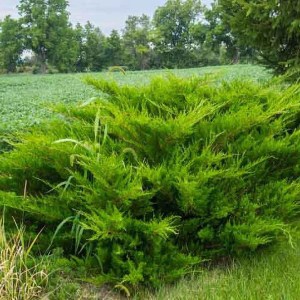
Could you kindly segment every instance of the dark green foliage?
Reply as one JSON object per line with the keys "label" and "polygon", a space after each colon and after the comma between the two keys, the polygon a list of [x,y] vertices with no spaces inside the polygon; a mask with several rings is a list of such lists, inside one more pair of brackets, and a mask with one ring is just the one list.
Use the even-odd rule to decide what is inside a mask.
{"label": "dark green foliage", "polygon": [[6,16],[3,21],[0,22],[0,68],[4,68],[8,74],[10,72],[15,72],[17,66],[20,62],[21,58],[20,57],[23,50],[23,44],[21,30],[21,25],[19,21],[13,19],[9,16]]}
{"label": "dark green foliage", "polygon": [[[79,107],[60,107],[58,111],[65,116],[59,121],[44,125],[30,133],[20,137],[21,142],[14,144],[15,150],[0,155],[0,203],[16,211],[25,211],[26,221],[45,227],[45,233],[54,235],[53,245],[63,247],[66,254],[75,254],[83,259],[85,265],[91,269],[92,282],[111,282],[134,286],[141,283],[156,285],[162,280],[171,281],[186,273],[191,266],[205,257],[215,258],[219,256],[239,254],[274,242],[283,237],[289,237],[289,223],[299,215],[299,178],[300,137],[299,132],[300,94],[299,85],[282,88],[271,85],[263,86],[249,82],[214,83],[212,77],[181,79],[172,76],[167,79],[156,78],[149,85],[137,87],[121,86],[113,82],[88,78],[87,82],[103,93],[98,100]],[[55,226],[60,224],[58,230],[54,234]]]}
{"label": "dark green foliage", "polygon": [[238,0],[234,1],[228,0],[219,0],[221,14],[225,24],[229,25],[232,31],[238,38],[239,44],[243,45],[250,46],[259,51],[262,60],[264,64],[274,69],[276,73],[284,73],[290,69],[298,68],[297,76],[299,79],[300,27],[300,2],[293,0],[279,0],[281,1],[267,0],[263,1],[259,0]]}
{"label": "dark green foliage", "polygon": [[[261,50],[257,47],[249,47],[248,38],[244,39],[235,30],[236,24],[231,25],[226,18],[220,18],[227,14],[226,1],[221,6],[215,0],[209,8],[204,6],[200,0],[169,0],[163,5],[156,9],[153,18],[143,14],[139,16],[128,16],[124,28],[120,33],[114,29],[108,37],[102,33],[101,29],[88,22],[84,26],[78,23],[75,27],[70,23],[68,10],[69,2],[65,0],[20,0],[18,8],[20,18],[14,21],[8,16],[0,25],[0,65],[1,71],[43,73],[101,71],[114,66],[121,66],[130,70],[137,70],[167,68],[185,68],[212,65],[221,65],[242,62],[252,62],[257,53],[254,49]],[[33,56],[25,57],[21,55],[23,50],[32,52]],[[293,23],[293,28],[298,29],[298,23]],[[291,6],[286,6],[286,10],[293,15],[289,10]],[[290,48],[283,51],[288,52]]]}
{"label": "dark green foliage", "polygon": [[134,70],[138,69],[142,70],[148,68],[149,68],[149,64],[151,51],[150,44],[151,22],[150,18],[146,15],[142,15],[141,17],[133,16],[129,16],[126,23],[123,33],[124,61],[129,68]]}
{"label": "dark green foliage", "polygon": [[155,28],[154,33],[154,41],[155,49],[159,55],[161,60],[161,65],[165,67],[174,68],[197,66],[198,61],[195,62],[194,54],[201,45],[194,36],[195,28],[199,22],[198,19],[202,18],[203,7],[200,0],[189,0],[185,1],[179,0],[167,0],[165,5],[157,8],[153,18],[153,23]]}
{"label": "dark green foliage", "polygon": [[[223,12],[220,5],[218,5],[218,1],[214,1],[209,9],[205,9],[204,13],[206,22],[205,25],[200,23],[199,23],[198,27],[200,27],[197,31],[205,35],[204,47],[210,52],[204,54],[202,60],[208,59],[214,54],[217,64],[227,64],[232,63],[245,62],[249,63],[254,61],[256,54],[255,50],[248,45],[239,43],[239,40],[232,30],[228,23],[224,22],[221,17]],[[207,63],[209,64],[213,63],[208,61]]]}
{"label": "dark green foliage", "polygon": [[74,66],[76,61],[76,51],[77,46],[74,34],[69,22],[69,14],[67,11],[68,1],[64,0],[53,0],[49,1],[43,0],[20,0],[18,10],[21,17],[19,22],[22,26],[21,32],[24,38],[26,49],[33,51],[36,57],[37,61],[38,72],[45,73],[47,68],[47,63],[51,63],[57,67],[60,71],[68,71],[74,70]]}
{"label": "dark green foliage", "polygon": [[98,27],[94,27],[90,22],[86,22],[88,23],[84,26],[83,40],[85,41],[83,44],[84,53],[86,62],[86,69],[92,71],[98,71],[102,69],[104,64],[105,46],[105,37],[101,31]]}
{"label": "dark green foliage", "polygon": [[107,42],[105,50],[106,61],[104,62],[109,66],[118,66],[123,65],[123,50],[122,39],[117,30],[112,30],[111,34],[107,37]]}

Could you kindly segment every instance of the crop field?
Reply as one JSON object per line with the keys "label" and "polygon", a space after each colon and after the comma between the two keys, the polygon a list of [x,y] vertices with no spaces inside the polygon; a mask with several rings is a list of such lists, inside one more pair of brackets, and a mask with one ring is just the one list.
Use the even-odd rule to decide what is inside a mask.
{"label": "crop field", "polygon": [[188,76],[213,74],[219,78],[230,80],[239,78],[259,81],[263,81],[269,78],[269,73],[263,68],[258,66],[244,65],[234,65],[236,66],[208,67],[196,69],[146,71],[132,72],[128,72],[124,75],[121,73],[105,73],[77,74],[34,75],[20,75],[0,76],[0,132],[7,131],[13,131],[19,129],[25,129],[33,125],[40,123],[43,119],[47,119],[53,115],[51,109],[55,104],[62,103],[75,103],[85,101],[90,98],[98,95],[98,93],[84,83],[83,81],[86,76],[102,77],[108,79],[112,79],[125,84],[142,84],[148,82],[150,78],[157,76],[162,76],[173,73],[179,76],[188,77]]}

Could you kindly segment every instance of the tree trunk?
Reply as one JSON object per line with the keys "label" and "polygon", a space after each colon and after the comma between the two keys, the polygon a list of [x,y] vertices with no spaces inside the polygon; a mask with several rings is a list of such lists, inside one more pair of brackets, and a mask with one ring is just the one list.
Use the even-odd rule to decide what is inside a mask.
{"label": "tree trunk", "polygon": [[238,64],[240,59],[240,50],[237,46],[236,48],[234,60],[234,64]]}
{"label": "tree trunk", "polygon": [[40,49],[39,53],[37,53],[37,60],[38,70],[39,68],[38,72],[42,74],[45,74],[47,70],[46,57],[46,51],[43,47],[43,49]]}

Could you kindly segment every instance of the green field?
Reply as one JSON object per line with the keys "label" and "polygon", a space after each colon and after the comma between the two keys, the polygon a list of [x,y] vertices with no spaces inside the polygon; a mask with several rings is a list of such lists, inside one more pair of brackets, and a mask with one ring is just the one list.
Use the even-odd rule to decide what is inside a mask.
{"label": "green field", "polygon": [[[155,292],[138,290],[135,299],[159,299],[163,300],[188,299],[207,299],[258,300],[262,299],[277,300],[298,300],[300,293],[300,251],[299,234],[295,231],[294,248],[285,241],[281,245],[263,250],[258,253],[247,256],[212,264],[208,261],[205,267],[198,270],[192,270],[191,275],[184,278],[174,285],[163,285]],[[87,74],[72,74],[60,75],[24,75],[0,76],[0,132],[14,132],[18,130],[26,130],[39,123],[54,116],[51,108],[59,103],[79,103],[98,95],[97,91],[86,85],[83,81]],[[120,73],[110,73],[88,74],[97,77],[111,78],[123,84],[142,84],[148,82],[151,77],[158,75],[166,75],[171,72],[183,77],[195,75],[213,74],[210,80],[224,80],[229,81],[233,79],[251,80],[263,82],[270,78],[269,74],[263,67],[245,65],[225,66],[227,67],[212,67],[197,69],[167,71],[128,72],[124,75]],[[104,290],[97,291],[97,288],[90,288],[90,296],[79,296],[78,292],[74,293],[71,299],[101,299]],[[69,272],[66,280],[61,282],[66,285],[66,289],[80,290],[84,288]],[[119,299],[118,295],[109,292],[105,297],[109,299]],[[84,293],[88,292],[84,289]]]}
{"label": "green field", "polygon": [[150,78],[160,75],[166,75],[170,73],[174,73],[179,76],[189,76],[207,74],[214,74],[226,80],[230,80],[236,78],[247,79],[253,79],[259,81],[264,81],[270,76],[264,68],[258,66],[244,65],[234,65],[236,66],[214,67],[209,67],[198,69],[175,70],[173,71],[166,70],[137,72],[128,72],[124,75],[120,73],[102,73],[80,74],[31,75],[20,75],[0,76],[0,131],[12,131],[18,129],[24,129],[40,122],[44,119],[52,116],[51,107],[58,103],[75,103],[85,101],[90,98],[98,94],[83,82],[84,78],[89,75],[97,77],[111,78],[125,84],[142,84],[148,82]]}

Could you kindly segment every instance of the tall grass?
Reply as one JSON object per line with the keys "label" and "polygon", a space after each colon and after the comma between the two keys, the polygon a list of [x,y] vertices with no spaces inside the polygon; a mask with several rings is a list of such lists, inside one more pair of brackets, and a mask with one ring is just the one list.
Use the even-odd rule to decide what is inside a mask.
{"label": "tall grass", "polygon": [[44,293],[44,288],[47,284],[48,280],[48,275],[46,270],[44,270],[41,263],[35,263],[30,253],[32,248],[35,243],[38,236],[26,247],[24,239],[24,227],[18,227],[16,233],[9,236],[6,234],[3,219],[1,219],[0,222],[0,300],[27,300],[40,299]]}

